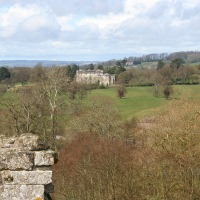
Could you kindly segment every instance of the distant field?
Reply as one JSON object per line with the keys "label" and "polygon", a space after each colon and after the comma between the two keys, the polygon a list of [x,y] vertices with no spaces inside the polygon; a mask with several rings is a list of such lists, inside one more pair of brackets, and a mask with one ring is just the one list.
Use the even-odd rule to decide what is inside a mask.
{"label": "distant field", "polygon": [[200,65],[200,62],[195,62],[197,63],[191,63],[188,65],[193,66]]}
{"label": "distant field", "polygon": [[136,118],[142,119],[142,118],[154,115],[156,111],[157,111],[165,106],[167,106],[171,101],[182,98],[199,99],[200,101],[200,85],[186,85],[180,86],[174,86],[174,93],[172,97],[172,100],[167,100],[163,98],[157,98],[153,96],[153,88],[151,87],[131,87],[127,88],[127,92],[126,97],[121,99],[117,97],[116,96],[116,92],[114,88],[104,89],[93,90],[89,96],[101,95],[102,96],[108,96],[114,99],[115,99],[116,103],[117,106],[122,113],[125,119],[129,119],[133,116],[138,117]]}

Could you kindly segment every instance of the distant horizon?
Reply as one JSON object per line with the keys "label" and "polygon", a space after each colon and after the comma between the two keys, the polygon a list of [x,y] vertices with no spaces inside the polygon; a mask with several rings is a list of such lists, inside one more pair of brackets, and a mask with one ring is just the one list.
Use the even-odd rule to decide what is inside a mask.
{"label": "distant horizon", "polygon": [[200,50],[179,50],[181,51],[167,52],[156,52],[152,53],[140,54],[139,53],[134,55],[124,55],[120,57],[119,55],[115,57],[109,58],[111,59],[99,60],[91,59],[85,60],[87,59],[73,60],[74,59],[69,60],[65,59],[61,59],[57,58],[58,59],[44,58],[45,59],[39,58],[25,58],[21,59],[17,58],[0,59],[0,62],[7,61],[25,61],[23,62],[30,61],[36,61],[41,62],[45,61],[56,62],[106,62],[112,60],[121,60],[125,58],[134,57],[139,57],[147,55],[156,54],[168,54],[180,52],[200,52]]}
{"label": "distant horizon", "polygon": [[[53,61],[58,62],[74,62],[72,61],[81,62],[87,62],[88,61],[89,62],[91,60],[84,60],[86,61],[82,60],[58,60],[44,59],[9,59],[5,60],[7,59],[3,59],[1,60],[0,58],[0,61],[50,61],[55,62]],[[92,60],[94,61],[101,62],[97,60],[96,60]]]}
{"label": "distant horizon", "polygon": [[27,61],[33,60],[44,61],[73,61],[82,62],[93,61],[102,62],[112,60],[118,60],[122,59],[126,57],[138,57],[144,55],[139,53],[133,54],[128,54],[120,53],[118,54],[109,54],[105,56],[106,55],[90,56],[80,56],[80,58],[72,56],[67,56],[70,58],[65,58],[65,56],[56,56],[58,57],[50,56],[43,56],[45,57],[37,56],[39,57],[35,56],[26,58],[16,57],[18,58],[14,57],[2,58],[0,56],[0,61],[14,60]]}
{"label": "distant horizon", "polygon": [[93,64],[100,63],[97,61],[67,61],[51,60],[0,60],[0,65],[1,67],[5,66],[12,67],[33,67],[37,65],[37,64],[41,64],[43,66],[47,66],[47,67],[55,65],[59,66],[60,65],[68,65],[75,64],[80,66],[83,65],[93,63]]}

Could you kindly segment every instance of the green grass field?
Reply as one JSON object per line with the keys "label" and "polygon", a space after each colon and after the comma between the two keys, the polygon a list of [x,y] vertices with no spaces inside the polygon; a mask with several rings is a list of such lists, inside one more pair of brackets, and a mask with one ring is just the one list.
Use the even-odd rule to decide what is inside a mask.
{"label": "green grass field", "polygon": [[160,110],[166,106],[171,102],[177,99],[183,98],[198,99],[200,100],[200,85],[182,85],[180,86],[173,86],[174,93],[171,100],[167,100],[163,98],[158,98],[154,97],[153,92],[153,88],[151,87],[131,87],[127,88],[127,92],[125,98],[120,99],[116,96],[116,92],[114,88],[92,90],[89,96],[107,96],[113,98],[115,101],[117,106],[122,113],[125,119],[129,119],[134,116],[140,119],[150,116],[155,115],[156,111]]}

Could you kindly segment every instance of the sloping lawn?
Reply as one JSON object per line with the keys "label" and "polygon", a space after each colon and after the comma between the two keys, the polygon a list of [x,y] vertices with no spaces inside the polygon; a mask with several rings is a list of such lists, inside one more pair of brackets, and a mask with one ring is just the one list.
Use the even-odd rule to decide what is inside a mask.
{"label": "sloping lawn", "polygon": [[129,119],[134,116],[140,119],[150,116],[155,115],[156,111],[160,110],[166,106],[171,102],[177,99],[183,98],[190,99],[200,100],[200,85],[179,85],[177,86],[173,86],[174,93],[171,100],[167,100],[163,98],[158,98],[154,97],[153,92],[153,87],[131,87],[127,88],[127,92],[124,98],[121,99],[116,96],[116,89],[114,88],[102,89],[92,90],[88,97],[93,96],[106,96],[110,97],[114,99],[116,103],[116,105],[122,113],[125,119]]}
{"label": "sloping lawn", "polygon": [[116,105],[122,113],[125,119],[129,119],[134,116],[138,118],[141,118],[152,115],[157,109],[165,105],[169,102],[163,98],[157,98],[153,96],[153,88],[151,87],[129,87],[128,89],[127,87],[127,92],[124,98],[121,98],[121,99],[116,96],[116,92],[115,88],[92,90],[90,95],[88,96],[98,96],[96,95],[104,96],[108,96],[114,99],[116,103]]}

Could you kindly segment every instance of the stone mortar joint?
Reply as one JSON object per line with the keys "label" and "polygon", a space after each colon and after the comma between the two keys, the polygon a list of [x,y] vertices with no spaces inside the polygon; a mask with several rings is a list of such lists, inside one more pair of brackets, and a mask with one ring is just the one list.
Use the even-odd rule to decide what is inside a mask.
{"label": "stone mortar joint", "polygon": [[48,199],[49,193],[53,193],[52,176],[52,165],[54,165],[55,159],[56,154],[51,150],[43,143],[39,140],[39,136],[28,133],[20,136],[16,137],[7,138],[3,136],[0,136],[0,200],[41,200]]}

